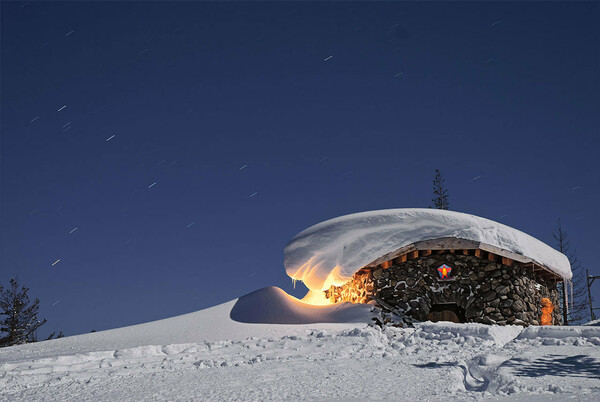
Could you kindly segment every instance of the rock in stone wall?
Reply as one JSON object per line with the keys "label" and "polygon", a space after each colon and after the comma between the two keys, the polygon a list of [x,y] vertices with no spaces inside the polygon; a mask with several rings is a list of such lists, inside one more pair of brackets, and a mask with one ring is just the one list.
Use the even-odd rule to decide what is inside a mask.
{"label": "rock in stone wall", "polygon": [[[375,303],[379,300],[403,311],[417,320],[426,321],[434,305],[447,304],[456,304],[466,322],[475,322],[503,325],[507,324],[538,325],[541,315],[541,298],[549,298],[556,307],[553,313],[553,325],[561,325],[561,317],[558,307],[559,301],[555,283],[538,277],[531,270],[516,262],[509,266],[470,255],[462,255],[445,252],[420,257],[401,263],[393,263],[389,269],[378,268],[358,271],[351,281],[340,287],[333,286],[325,292],[327,298],[333,298],[334,302]],[[440,281],[437,268],[444,264],[452,268],[451,279]]]}

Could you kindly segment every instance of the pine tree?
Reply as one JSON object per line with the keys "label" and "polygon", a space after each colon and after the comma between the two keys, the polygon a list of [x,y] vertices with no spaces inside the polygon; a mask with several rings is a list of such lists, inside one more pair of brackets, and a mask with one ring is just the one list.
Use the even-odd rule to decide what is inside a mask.
{"label": "pine tree", "polygon": [[29,297],[27,293],[29,289],[23,286],[20,290],[17,282],[14,278],[10,280],[10,287],[4,290],[0,285],[0,347],[26,343],[35,341],[35,331],[41,326],[46,323],[46,319],[40,321],[37,317],[39,306],[39,298],[30,303]]}
{"label": "pine tree", "polygon": [[435,208],[439,209],[448,210],[449,205],[448,198],[448,194],[447,190],[444,186],[445,180],[437,168],[435,171],[435,176],[433,182],[433,190],[434,198],[432,199]]}
{"label": "pine tree", "polygon": [[[557,250],[566,255],[570,262],[573,275],[572,279],[573,287],[573,291],[571,295],[570,289],[567,289],[569,296],[568,305],[568,314],[567,319],[569,325],[576,325],[581,323],[585,320],[588,307],[588,303],[586,289],[586,279],[584,269],[577,259],[575,250],[571,251],[569,238],[559,218],[556,228],[552,234],[556,242],[555,246]],[[559,292],[563,293],[565,291],[564,287],[565,283],[558,283]],[[560,305],[561,309],[564,308],[563,303],[564,298],[561,298]]]}

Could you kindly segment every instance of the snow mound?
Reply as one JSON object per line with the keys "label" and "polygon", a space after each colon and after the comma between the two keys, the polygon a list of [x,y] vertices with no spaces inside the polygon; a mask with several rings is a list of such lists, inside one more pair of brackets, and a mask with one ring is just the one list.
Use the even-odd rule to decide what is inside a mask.
{"label": "snow mound", "polygon": [[458,335],[464,338],[470,337],[477,338],[487,341],[491,344],[500,347],[513,340],[523,331],[523,326],[509,325],[503,326],[474,323],[462,324],[447,322],[438,322],[436,323],[428,322],[416,323],[415,327],[422,331],[431,334],[438,333],[450,333]]}
{"label": "snow mound", "polygon": [[572,327],[566,326],[531,326],[524,329],[518,337],[520,339],[550,338],[559,339],[576,337],[590,340],[591,339],[595,341],[597,338],[600,345],[600,328],[593,326],[576,326]]}
{"label": "snow mound", "polygon": [[463,213],[433,209],[389,209],[352,214],[328,220],[310,227],[294,237],[285,248],[284,264],[288,275],[294,279],[303,281],[311,291],[322,291],[333,285],[340,285],[348,281],[356,271],[379,258],[400,248],[421,241],[446,237],[451,237],[475,241],[507,250],[526,257],[546,267],[564,278],[570,279],[572,275],[568,258],[544,243],[521,231],[487,219]]}
{"label": "snow mound", "polygon": [[233,307],[230,314],[231,319],[239,322],[252,323],[279,324],[341,323],[354,323],[358,322],[369,323],[373,316],[370,305],[362,304],[343,303],[332,305],[314,305],[305,303],[276,287],[268,287],[256,291],[239,298]]}
{"label": "snow mound", "polygon": [[600,319],[596,320],[590,321],[582,325],[587,326],[600,326]]}
{"label": "snow mound", "polygon": [[212,307],[190,313],[155,321],[119,328],[6,348],[0,348],[0,362],[7,362],[13,359],[36,359],[68,353],[79,354],[98,351],[131,349],[146,345],[188,344],[202,342],[212,342],[226,339],[231,341],[245,339],[249,337],[277,337],[302,334],[315,326],[308,323],[319,323],[319,328],[325,330],[337,330],[367,326],[370,321],[370,306],[366,305],[341,304],[337,306],[315,306],[304,303],[277,288],[269,287]]}

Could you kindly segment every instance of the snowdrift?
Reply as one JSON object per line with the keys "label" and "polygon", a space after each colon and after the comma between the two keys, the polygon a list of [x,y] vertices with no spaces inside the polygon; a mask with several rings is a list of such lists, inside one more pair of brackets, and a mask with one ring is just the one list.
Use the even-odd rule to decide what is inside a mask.
{"label": "snowdrift", "polygon": [[459,335],[463,337],[471,337],[478,338],[500,347],[511,341],[521,334],[523,330],[522,326],[509,325],[503,326],[474,323],[462,324],[442,321],[435,323],[431,322],[415,323],[415,327],[420,330],[427,333],[450,333]]}
{"label": "snowdrift", "polygon": [[334,305],[314,305],[305,303],[288,294],[278,287],[268,287],[253,292],[238,299],[231,311],[230,317],[235,321],[249,323],[284,324],[338,323],[355,323],[360,322],[367,323],[371,321],[371,306],[363,304],[342,303]]}
{"label": "snowdrift", "polygon": [[320,323],[319,328],[335,330],[367,326],[371,321],[370,306],[347,303],[338,305],[316,306],[304,303],[276,287],[267,287],[222,304],[202,310],[169,318],[151,322],[114,329],[7,348],[0,348],[0,362],[6,362],[9,355],[15,358],[21,350],[24,356],[39,358],[67,352],[76,353],[134,348],[143,345],[160,345],[211,342],[225,339],[230,340],[241,340],[251,337],[279,337],[289,335],[304,334],[311,324]]}
{"label": "snowdrift", "polygon": [[550,269],[564,278],[570,279],[572,275],[568,258],[544,243],[521,231],[487,219],[463,213],[433,209],[390,209],[352,214],[332,219],[312,226],[295,236],[285,247],[284,265],[289,276],[304,283],[311,291],[322,291],[333,285],[340,285],[348,281],[356,271],[384,255],[416,242],[444,237],[452,237],[476,241],[507,250],[526,257]]}
{"label": "snowdrift", "polygon": [[526,328],[519,334],[518,338],[523,339],[546,338],[562,339],[563,338],[577,337],[587,339],[598,339],[600,342],[600,328],[593,326],[531,326]]}

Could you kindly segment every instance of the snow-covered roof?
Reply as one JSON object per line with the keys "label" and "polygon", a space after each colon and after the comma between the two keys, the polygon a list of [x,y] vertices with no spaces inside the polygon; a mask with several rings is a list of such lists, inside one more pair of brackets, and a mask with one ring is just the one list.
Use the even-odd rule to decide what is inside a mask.
{"label": "snow-covered roof", "polygon": [[444,210],[420,209],[394,209],[371,211],[347,215],[325,221],[310,227],[297,235],[286,245],[284,253],[284,264],[288,275],[294,279],[303,281],[308,288],[314,291],[325,290],[333,284],[340,285],[348,281],[354,273],[385,255],[417,242],[442,238],[455,238],[473,241],[523,256],[569,280],[572,276],[570,264],[566,256],[546,244],[523,232],[491,220],[468,214]]}

